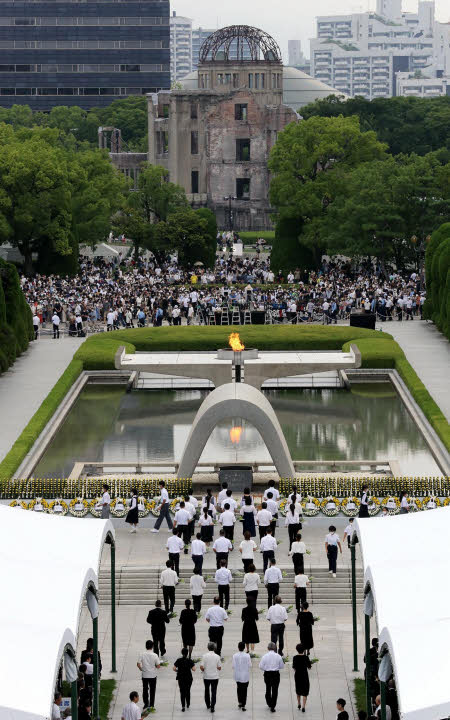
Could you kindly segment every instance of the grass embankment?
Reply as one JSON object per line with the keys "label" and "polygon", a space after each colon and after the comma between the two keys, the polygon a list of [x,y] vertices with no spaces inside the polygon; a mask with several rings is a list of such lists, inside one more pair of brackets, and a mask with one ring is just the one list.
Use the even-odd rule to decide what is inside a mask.
{"label": "grass embankment", "polygon": [[366,688],[364,679],[358,678],[354,678],[354,691],[356,706],[357,711],[363,710],[366,711]]}
{"label": "grass embankment", "polygon": [[301,350],[308,351],[341,350],[348,351],[350,344],[354,343],[358,346],[362,356],[362,368],[393,368],[397,370],[431,424],[447,448],[450,449],[450,428],[444,416],[406,359],[399,345],[387,333],[347,326],[266,326],[193,326],[132,329],[100,334],[90,337],[79,349],[63,375],[51,391],[0,465],[0,478],[11,478],[39,435],[82,370],[114,370],[114,355],[122,344],[130,354],[136,351],[205,351],[228,347],[228,333],[238,331],[246,347],[256,347],[261,350]]}
{"label": "grass embankment", "polygon": [[274,241],[275,235],[275,231],[246,231],[239,233],[239,237],[244,241],[244,244],[253,243],[258,239],[262,237],[265,241],[270,243]]}

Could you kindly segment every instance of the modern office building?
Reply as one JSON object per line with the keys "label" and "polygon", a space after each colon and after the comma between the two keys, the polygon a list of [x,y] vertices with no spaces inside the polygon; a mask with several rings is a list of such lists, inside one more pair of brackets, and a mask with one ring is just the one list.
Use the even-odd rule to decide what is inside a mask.
{"label": "modern office building", "polygon": [[[311,74],[316,78],[351,96],[359,95],[370,99],[395,96],[400,90],[397,83],[397,77],[400,73],[404,82],[405,76],[409,80],[421,75],[430,79],[448,74],[450,69],[444,59],[449,55],[447,25],[434,20],[434,2],[429,0],[419,0],[417,13],[402,12],[400,0],[377,0],[377,11],[345,15],[317,17],[317,37],[311,40]],[[429,92],[434,93],[438,83],[433,82]],[[407,94],[414,94],[414,82]],[[416,94],[423,94],[420,87]],[[435,71],[433,64],[441,71]]]}
{"label": "modern office building", "polygon": [[174,10],[170,19],[170,67],[171,83],[175,82],[186,76],[192,70],[192,20],[186,17],[178,16]]}
{"label": "modern office building", "polygon": [[17,104],[28,104],[34,110],[47,111],[57,105],[77,105],[87,109],[94,106],[105,106],[117,98],[154,92],[170,87],[169,10],[169,0],[0,0],[0,106],[7,107]]}

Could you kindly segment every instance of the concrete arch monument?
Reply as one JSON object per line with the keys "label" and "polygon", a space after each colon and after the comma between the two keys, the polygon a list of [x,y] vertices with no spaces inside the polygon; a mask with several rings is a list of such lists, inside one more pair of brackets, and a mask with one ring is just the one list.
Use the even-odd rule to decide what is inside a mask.
{"label": "concrete arch monument", "polygon": [[244,383],[228,383],[218,387],[208,395],[199,409],[192,425],[182,456],[178,472],[178,477],[192,477],[195,471],[202,452],[213,430],[220,421],[231,418],[237,417],[247,420],[260,432],[275,466],[280,477],[294,477],[295,471],[288,447],[278,419],[270,403],[260,390]]}

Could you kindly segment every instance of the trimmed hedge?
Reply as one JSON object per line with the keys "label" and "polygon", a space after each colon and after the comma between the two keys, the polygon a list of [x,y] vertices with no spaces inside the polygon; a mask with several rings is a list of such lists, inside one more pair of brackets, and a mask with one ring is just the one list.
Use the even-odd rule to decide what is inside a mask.
{"label": "trimmed hedge", "polygon": [[450,340],[450,223],[444,223],[431,235],[431,240],[426,250],[425,261],[427,284],[427,299],[424,306],[424,316],[433,321],[442,333]]}
{"label": "trimmed hedge", "polygon": [[34,335],[31,310],[22,291],[17,271],[14,265],[6,262],[0,258],[0,373],[6,371],[23,351],[27,349],[29,342],[34,339]]}

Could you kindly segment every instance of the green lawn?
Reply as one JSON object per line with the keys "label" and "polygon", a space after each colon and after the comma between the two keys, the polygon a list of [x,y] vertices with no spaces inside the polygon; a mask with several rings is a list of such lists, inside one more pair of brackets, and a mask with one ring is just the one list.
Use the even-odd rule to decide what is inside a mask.
{"label": "green lawn", "polygon": [[366,705],[367,707],[366,698],[366,688],[364,679],[358,678],[354,678],[354,691],[357,711],[363,710],[366,711]]}
{"label": "green lawn", "polygon": [[[108,720],[108,715],[116,683],[116,679],[109,679],[105,680],[101,680],[100,683],[99,710],[99,714],[100,720]],[[63,681],[62,693],[64,697],[71,697],[71,686],[67,681]]]}
{"label": "green lawn", "polygon": [[190,351],[213,350],[228,346],[228,336],[230,332],[239,332],[245,345],[263,350],[341,350],[348,351],[351,343],[356,343],[362,355],[362,368],[396,368],[412,395],[447,448],[450,449],[450,427],[444,416],[409,363],[400,347],[388,333],[346,326],[294,325],[258,326],[193,326],[149,328],[123,330],[91,336],[79,349],[66,370],[28,424],[0,465],[0,478],[10,479],[82,370],[114,369],[114,355],[122,344],[130,354],[135,351]]}
{"label": "green lawn", "polygon": [[243,240],[245,244],[250,243],[254,243],[257,239],[262,238],[269,243],[273,242],[275,238],[275,231],[247,231],[245,232],[240,232],[239,237]]}

